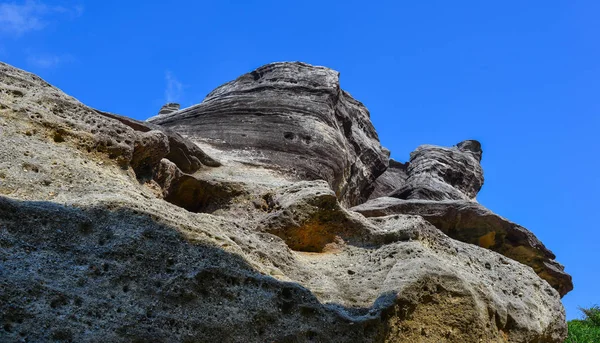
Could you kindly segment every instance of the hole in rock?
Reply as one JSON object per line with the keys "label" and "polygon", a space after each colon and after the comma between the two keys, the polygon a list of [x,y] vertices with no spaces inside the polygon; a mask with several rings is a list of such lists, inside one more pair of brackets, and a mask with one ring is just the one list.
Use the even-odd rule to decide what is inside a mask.
{"label": "hole in rock", "polygon": [[274,230],[269,232],[277,236],[278,236],[285,241],[289,248],[295,251],[310,252],[322,252],[328,244],[336,242],[336,235],[327,226],[317,223],[308,223],[299,227],[289,228],[285,230]]}
{"label": "hole in rock", "polygon": [[302,135],[301,137],[302,141],[306,144],[310,144],[312,139],[313,138],[307,135]]}
{"label": "hole in rock", "polygon": [[184,175],[176,182],[171,186],[165,200],[175,205],[186,209],[191,212],[211,213],[219,209],[225,208],[233,198],[241,194],[242,190],[234,186],[220,183],[213,183],[206,181],[197,179],[188,175]]}
{"label": "hole in rock", "polygon": [[61,143],[65,141],[64,135],[65,131],[63,130],[59,130],[55,132],[54,131],[53,138],[54,142]]}
{"label": "hole in rock", "polygon": [[284,138],[289,140],[293,140],[295,137],[294,133],[290,132],[284,132]]}
{"label": "hole in rock", "polygon": [[299,208],[291,208],[280,211],[265,224],[266,232],[280,237],[291,250],[306,252],[325,252],[335,250],[339,244],[347,244],[357,246],[363,246],[371,244],[365,229],[361,223],[354,220],[344,211],[340,208],[335,196],[319,196],[309,200],[310,206],[303,206]]}

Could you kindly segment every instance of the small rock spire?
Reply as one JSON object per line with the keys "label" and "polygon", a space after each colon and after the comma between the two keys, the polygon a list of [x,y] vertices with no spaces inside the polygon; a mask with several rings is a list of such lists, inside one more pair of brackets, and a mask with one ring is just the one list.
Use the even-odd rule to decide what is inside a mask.
{"label": "small rock spire", "polygon": [[163,105],[159,112],[158,113],[159,116],[170,114],[172,113],[180,110],[180,104],[176,103],[168,103],[164,105]]}

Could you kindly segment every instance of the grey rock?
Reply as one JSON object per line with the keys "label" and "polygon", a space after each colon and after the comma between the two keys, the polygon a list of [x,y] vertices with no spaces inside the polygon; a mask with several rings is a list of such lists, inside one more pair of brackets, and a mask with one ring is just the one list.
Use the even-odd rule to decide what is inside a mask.
{"label": "grey rock", "polygon": [[169,154],[165,157],[172,161],[183,171],[187,173],[193,173],[199,170],[202,166],[217,167],[221,165],[221,163],[207,154],[200,148],[190,140],[186,139],[176,132],[162,128],[163,132],[167,133],[169,141],[170,149]]}
{"label": "grey rock", "polygon": [[168,103],[164,105],[163,105],[158,113],[159,117],[161,115],[166,115],[180,110],[180,104],[176,103]]}
{"label": "grey rock", "polygon": [[[187,172],[168,156],[175,150],[168,129],[92,110],[31,74],[0,63],[0,310],[0,337],[7,341],[144,342],[148,341],[231,342],[563,342],[567,332],[564,309],[558,293],[527,266],[486,248],[452,239],[420,216],[396,214],[369,218],[345,208],[354,189],[332,189],[330,180],[299,180],[276,163],[255,163],[256,154],[194,139],[205,156],[219,156],[220,166]],[[320,106],[320,96],[304,98],[305,107]],[[183,131],[184,155],[196,150]],[[350,172],[346,182],[369,179]]]}
{"label": "grey rock", "polygon": [[480,165],[482,154],[480,142],[469,140],[460,143],[450,148],[428,145],[419,146],[410,156],[410,162],[407,169],[408,176],[403,186],[392,192],[389,196],[405,199],[448,200],[474,200],[483,184],[483,171]]}
{"label": "grey rock", "polygon": [[278,236],[283,239],[287,246],[296,251],[313,252],[322,252],[342,241],[365,245],[371,239],[370,234],[361,221],[362,217],[357,217],[343,209],[340,205],[335,194],[324,181],[301,181],[294,184],[276,189],[271,193],[267,193],[264,197],[268,205],[267,210],[268,214],[259,222],[257,230],[267,232]]}
{"label": "grey rock", "polygon": [[366,201],[373,189],[373,181],[387,169],[389,153],[382,149],[366,108],[340,88],[338,73],[330,69],[297,63],[274,63],[259,68],[219,87],[209,94],[202,103],[169,115],[158,116],[150,119],[152,123],[171,128],[196,142],[204,142],[222,150],[250,151],[255,153],[245,161],[277,169],[299,180],[325,179],[344,204],[354,205]]}
{"label": "grey rock", "polygon": [[131,165],[138,177],[151,176],[155,167],[157,166],[164,157],[168,155],[170,150],[168,137],[162,132],[157,130],[154,130],[138,134],[138,137],[134,143],[134,150],[131,162]]}
{"label": "grey rock", "polygon": [[373,192],[370,194],[369,199],[373,199],[381,197],[387,196],[404,185],[408,176],[407,171],[409,163],[403,163],[390,159],[389,162],[389,166],[387,170],[375,180]]}
{"label": "grey rock", "polygon": [[564,272],[564,267],[554,260],[555,256],[533,233],[523,227],[495,214],[478,203],[469,201],[438,201],[416,200],[402,200],[383,196],[351,209],[368,217],[376,217],[397,214],[408,214],[421,216],[440,230],[452,238],[495,251],[531,267],[539,276],[545,280],[563,296],[573,289],[572,277]]}
{"label": "grey rock", "polygon": [[[175,226],[168,213],[152,212],[128,205],[115,212],[109,204],[75,208],[47,202],[21,202],[0,197],[0,215],[3,267],[0,309],[7,339],[17,338],[21,331],[32,342],[62,338],[83,342],[100,340],[118,342],[141,340],[255,342],[276,341],[380,342],[400,342],[420,339],[422,330],[427,332],[427,341],[467,342],[500,341],[505,334],[517,342],[545,341],[560,342],[566,330],[564,312],[554,289],[544,286],[532,271],[497,254],[449,239],[418,217],[389,217],[376,220],[371,224],[394,233],[400,240],[366,248],[348,245],[324,254],[290,255],[268,235],[256,235],[217,217],[179,217]],[[253,264],[281,263],[282,256],[294,260],[282,266],[288,281],[282,281],[255,268]],[[245,251],[259,249],[260,260]],[[211,236],[226,240],[221,245]]]}
{"label": "grey rock", "polygon": [[144,136],[145,133],[152,130],[161,132],[167,136],[169,146],[166,158],[172,161],[183,171],[187,173],[194,173],[203,166],[217,167],[221,165],[217,160],[209,156],[200,148],[195,144],[174,131],[160,126],[145,122],[140,121],[115,114],[97,110],[93,110],[98,114],[118,121],[137,131],[143,133],[138,135]]}
{"label": "grey rock", "polygon": [[154,175],[154,179],[160,187],[162,191],[162,197],[169,202],[192,212],[210,213],[220,208],[227,206],[230,201],[237,196],[246,193],[242,185],[234,182],[223,182],[212,180],[204,180],[188,174],[183,173],[174,163],[167,159],[163,159],[160,164]]}

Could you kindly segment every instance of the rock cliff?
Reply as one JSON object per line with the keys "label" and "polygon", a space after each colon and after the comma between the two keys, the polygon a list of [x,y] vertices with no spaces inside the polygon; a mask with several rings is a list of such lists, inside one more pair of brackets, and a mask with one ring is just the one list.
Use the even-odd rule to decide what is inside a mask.
{"label": "rock cliff", "polygon": [[260,68],[216,89],[200,104],[181,110],[169,104],[147,123],[87,107],[36,76],[0,62],[0,337],[7,342],[424,342],[562,342],[566,334],[565,312],[559,298],[573,288],[570,278],[548,249],[528,230],[488,211],[474,200],[483,183],[481,144],[469,140],[450,148],[424,146],[417,149],[406,164],[389,160],[389,152],[382,148],[365,107],[340,88],[338,72],[302,63],[273,63]]}

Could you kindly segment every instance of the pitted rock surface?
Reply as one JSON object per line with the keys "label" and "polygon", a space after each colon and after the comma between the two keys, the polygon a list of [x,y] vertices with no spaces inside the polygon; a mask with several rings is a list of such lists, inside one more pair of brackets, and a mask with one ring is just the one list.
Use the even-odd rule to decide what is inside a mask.
{"label": "pitted rock surface", "polygon": [[376,217],[401,214],[419,215],[452,238],[493,250],[533,268],[536,273],[558,291],[563,296],[573,289],[572,277],[564,272],[564,267],[554,260],[556,256],[530,231],[495,214],[476,202],[458,200],[454,201],[402,200],[383,196],[351,209],[368,217]]}
{"label": "pitted rock surface", "polygon": [[[368,218],[346,207],[367,198],[377,176],[384,171],[390,155],[380,147],[365,108],[338,88],[337,72],[297,63],[268,65],[217,89],[195,110],[185,110],[164,115],[175,123],[169,128],[91,109],[36,76],[0,63],[0,335],[3,341],[62,342],[563,342],[567,329],[559,292],[526,264],[469,241],[462,242],[445,234],[427,214],[380,214]],[[265,129],[253,123],[244,147],[233,140],[218,143],[215,137],[238,137],[240,125],[233,125],[232,112],[240,118],[263,118]],[[297,134],[311,132],[314,149],[275,141],[282,129]],[[220,112],[228,125],[202,129],[191,113],[216,121]],[[454,182],[452,188],[468,193],[474,183]],[[467,144],[452,149],[469,151],[476,159],[477,147]],[[307,157],[316,152],[327,154],[311,162]],[[455,217],[441,215],[439,220],[454,224]],[[296,175],[285,166],[283,156],[289,158]],[[308,166],[302,168],[300,152]],[[482,209],[472,214],[488,216]]]}

